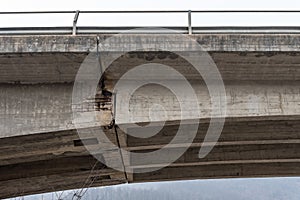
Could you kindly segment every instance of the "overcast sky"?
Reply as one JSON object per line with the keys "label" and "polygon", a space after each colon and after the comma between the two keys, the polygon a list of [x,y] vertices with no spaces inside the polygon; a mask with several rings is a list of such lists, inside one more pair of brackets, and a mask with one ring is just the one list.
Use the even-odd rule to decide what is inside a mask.
{"label": "overcast sky", "polygon": [[74,10],[78,9],[83,10],[144,10],[152,9],[159,10],[166,10],[179,9],[186,10],[190,9],[194,10],[217,9],[295,9],[300,8],[300,1],[294,0],[253,0],[249,1],[233,0],[147,0],[149,1],[141,0],[90,0],[80,1],[76,0],[72,1],[66,0],[43,0],[45,1],[37,0],[26,0],[22,1],[18,0],[2,0],[1,11],[13,11],[36,10]]}
{"label": "overcast sky", "polygon": [[[190,10],[211,10],[222,9],[265,10],[300,10],[300,1],[294,0],[287,0],[283,1],[277,0],[270,1],[260,0],[243,1],[239,0],[152,0],[99,0],[71,1],[53,0],[49,1],[35,0],[29,0],[25,1],[17,0],[1,0],[0,11],[31,11],[54,10]],[[187,26],[187,18],[186,14],[96,14],[81,14],[78,23],[79,26]],[[300,25],[300,14],[242,14],[239,13],[235,14],[193,14],[193,26],[261,26],[296,26]],[[67,14],[59,15],[55,14],[49,15],[44,14],[39,16],[25,15],[14,16],[6,15],[0,15],[0,27],[25,26],[72,26],[73,14]]]}

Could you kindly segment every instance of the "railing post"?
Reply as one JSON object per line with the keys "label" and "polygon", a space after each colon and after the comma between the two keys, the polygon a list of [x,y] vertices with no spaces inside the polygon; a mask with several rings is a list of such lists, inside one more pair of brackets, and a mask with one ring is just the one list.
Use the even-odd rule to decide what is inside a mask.
{"label": "railing post", "polygon": [[191,10],[188,10],[188,34],[191,35],[192,33],[192,21],[191,14]]}
{"label": "railing post", "polygon": [[77,27],[76,27],[79,15],[80,11],[78,10],[76,10],[76,13],[74,17],[73,24],[73,28],[72,35],[76,35],[77,29]]}

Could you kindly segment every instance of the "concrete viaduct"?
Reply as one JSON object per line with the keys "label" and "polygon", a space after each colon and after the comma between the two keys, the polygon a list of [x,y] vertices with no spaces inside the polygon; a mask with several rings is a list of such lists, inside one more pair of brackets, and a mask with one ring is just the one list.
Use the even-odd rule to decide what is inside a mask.
{"label": "concrete viaduct", "polygon": [[[65,35],[0,35],[0,42],[0,198],[86,187],[112,185],[116,184],[172,180],[223,178],[269,177],[300,176],[300,49],[300,35],[289,33],[250,33],[238,34],[230,33],[208,33],[188,35],[204,47],[215,62],[222,76],[226,88],[227,110],[224,128],[218,142],[211,152],[204,158],[198,158],[198,153],[204,139],[209,122],[209,95],[201,78],[193,76],[194,72],[188,63],[180,57],[168,52],[131,52],[116,59],[105,73],[106,90],[111,90],[115,82],[125,71],[138,64],[154,62],[170,65],[186,76],[195,90],[198,97],[203,100],[199,105],[202,109],[199,128],[192,144],[184,154],[173,163],[156,171],[144,173],[135,173],[141,169],[158,167],[164,164],[160,159],[150,163],[145,160],[132,160],[116,148],[98,147],[98,136],[80,138],[72,120],[72,93],[75,77],[81,64],[92,49],[96,48],[97,44],[110,36],[109,34]],[[100,109],[104,96],[100,90],[98,97],[88,102],[86,107],[80,108],[82,113],[88,113],[97,107],[100,115],[106,116],[105,134],[117,146],[132,152],[147,152],[156,150],[169,143],[178,130],[179,111],[178,102],[167,89],[156,85],[147,85],[136,91],[131,100],[130,111],[135,119],[130,119],[122,117],[122,102],[117,102],[116,121],[110,128],[112,103],[107,99],[107,110]],[[130,125],[134,123],[147,124],[149,120],[147,110],[152,103],[160,104],[173,111],[163,128],[155,135],[146,139],[128,136],[118,127],[122,124]],[[107,167],[105,162],[119,162],[126,170],[130,169],[133,173],[123,172]],[[96,151],[100,149],[103,163],[97,161],[86,148],[83,143]],[[96,126],[83,126],[82,130],[92,134]],[[144,34],[131,35],[143,42]],[[170,148],[181,149],[185,144],[175,144]],[[154,34],[150,36],[154,40],[160,34]],[[180,83],[172,80],[180,88]],[[192,108],[182,108],[187,112]],[[189,126],[189,120],[184,126]]]}

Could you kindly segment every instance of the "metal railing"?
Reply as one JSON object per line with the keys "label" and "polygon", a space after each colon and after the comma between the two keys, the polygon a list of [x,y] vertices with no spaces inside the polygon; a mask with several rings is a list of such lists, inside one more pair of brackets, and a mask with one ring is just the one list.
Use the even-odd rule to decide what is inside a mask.
{"label": "metal railing", "polygon": [[[74,14],[72,26],[60,27],[5,27],[0,28],[0,35],[9,34],[70,34],[75,35],[80,34],[103,33],[116,33],[136,28],[142,28],[140,27],[121,27],[85,26],[81,27],[77,26],[77,24],[80,14],[128,14],[151,13],[187,13],[187,26],[179,27],[161,27],[174,30],[180,33],[192,34],[195,33],[207,33],[230,32],[248,33],[251,32],[257,33],[264,32],[278,33],[282,32],[287,33],[300,33],[300,26],[278,26],[250,27],[234,26],[202,27],[198,27],[192,26],[192,14],[195,13],[296,13],[300,14],[300,10],[185,10],[155,10],[133,11],[81,11],[78,10],[74,11],[35,11],[13,12],[0,12],[0,17],[4,15],[24,15],[49,14]],[[160,28],[159,32],[155,32],[155,30],[142,33],[163,33]]]}

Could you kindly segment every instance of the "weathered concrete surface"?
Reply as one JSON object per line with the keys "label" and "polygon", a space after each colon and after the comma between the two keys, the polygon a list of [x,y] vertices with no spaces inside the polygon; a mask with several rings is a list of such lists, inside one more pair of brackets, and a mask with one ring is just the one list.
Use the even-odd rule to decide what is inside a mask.
{"label": "weathered concrete surface", "polygon": [[[53,53],[0,53],[0,83],[22,83],[26,84],[47,83],[70,83],[74,82],[78,69],[88,54],[87,52],[75,52],[59,53],[55,52]],[[210,51],[209,54],[217,65],[224,81],[263,81],[272,80],[300,81],[299,65],[300,61],[300,52],[282,52],[278,51],[272,52],[232,52]],[[140,64],[153,62],[168,65],[173,67],[189,79],[201,79],[190,64],[180,57],[168,53],[146,52],[148,53],[138,52],[134,52],[123,56],[115,60],[107,70],[108,79],[114,79],[118,80],[123,73]]]}
{"label": "weathered concrete surface", "polygon": [[[80,139],[75,131],[68,131],[52,132],[0,139],[0,164],[1,198],[66,189],[79,188],[87,181],[87,186],[97,186],[123,183],[127,181],[134,182],[192,179],[206,178],[253,177],[296,176],[300,175],[299,162],[299,128],[300,116],[276,116],[271,117],[228,118],[219,141],[213,150],[207,157],[201,159],[197,158],[208,124],[206,120],[201,123],[197,135],[191,148],[173,164],[159,171],[139,174],[127,174],[127,180],[124,174],[105,167],[92,158],[83,146],[76,146],[74,142]],[[146,139],[127,137],[125,141],[121,146],[131,151],[142,153],[160,148],[171,140],[177,132],[178,123],[172,122],[165,126],[163,130],[153,137]],[[146,159],[132,162],[127,166],[135,172],[146,168],[154,168],[164,164],[158,159],[154,164]],[[123,133],[117,128],[116,132],[112,131],[118,134],[119,140],[123,139]],[[186,145],[178,144],[171,147],[179,150]],[[95,183],[91,177],[98,177]],[[96,148],[99,148],[97,144],[90,144]],[[90,172],[96,163],[97,168]],[[111,155],[116,155],[112,151]]]}
{"label": "weathered concrete surface", "polygon": [[0,53],[31,53],[36,52],[34,53],[41,52],[87,52],[95,48],[97,44],[97,36],[78,36],[74,37],[70,36],[27,36],[21,35],[23,36],[1,36],[0,49]]}
{"label": "weathered concrete surface", "polygon": [[[179,159],[167,167],[154,172],[135,174],[119,172],[97,162],[82,144],[86,140],[90,149],[100,157],[104,164],[115,163],[134,172],[145,169],[156,168],[165,164],[160,158],[150,164],[148,159],[135,160],[118,151],[118,146],[133,152],[146,152],[158,149],[167,144],[176,134],[181,119],[180,110],[187,113],[193,112],[193,107],[180,108],[178,100],[170,91],[156,85],[148,85],[138,89],[131,98],[129,108],[124,108],[123,98],[117,98],[117,114],[115,127],[107,128],[112,118],[110,110],[101,111],[96,98],[79,107],[77,111],[84,117],[93,115],[92,111],[96,109],[99,117],[94,119],[95,123],[83,124],[82,129],[86,134],[83,141],[78,135],[72,120],[72,103],[71,98],[74,79],[81,63],[90,51],[96,47],[98,35],[66,36],[0,36],[0,135],[0,198],[75,188],[80,188],[87,180],[89,186],[96,186],[116,184],[127,182],[137,182],[204,178],[300,176],[300,135],[299,131],[300,113],[300,55],[299,50],[300,34],[202,34],[191,36],[209,52],[216,64],[225,82],[227,114],[224,128],[217,144],[207,157],[200,160],[197,156],[201,145],[211,145],[202,143],[209,123],[211,101],[204,83],[188,63],[181,58],[168,53],[136,52],[126,54],[113,62],[106,71],[105,82],[107,89],[111,90],[116,82],[126,71],[139,64],[153,62],[170,65],[187,77],[195,91],[198,101],[186,94],[184,101],[197,102],[201,113],[199,129],[192,145]],[[135,129],[129,126],[136,122],[147,125],[150,119],[149,110],[153,104],[161,104],[165,109],[156,109],[155,122],[167,121],[164,127],[155,136],[145,139],[125,135],[121,127],[122,123],[129,125],[128,130]],[[104,122],[103,131],[116,146],[112,148],[107,144],[99,145],[101,138],[98,134],[97,120]],[[184,93],[181,82],[171,77],[169,81]],[[144,41],[145,35],[131,35],[128,39]],[[170,147],[177,152],[187,144],[177,143]],[[152,35],[148,43],[157,42],[159,37]],[[110,35],[99,35],[101,42]],[[127,118],[124,114],[128,109],[131,117]],[[128,80],[123,90],[134,80]],[[165,116],[163,111],[169,111],[169,115]],[[187,119],[186,128],[191,123]],[[119,45],[117,40],[113,45]]]}
{"label": "weathered concrete surface", "polygon": [[[129,81],[128,85],[124,84],[118,90],[121,97],[117,99],[117,113],[116,120],[118,124],[122,124],[144,122],[154,121],[183,120],[190,119],[183,116],[192,116],[196,109],[193,105],[198,104],[200,116],[203,119],[213,117],[219,117],[221,116],[212,112],[212,100],[205,85],[201,84],[191,84],[198,99],[193,99],[193,95],[185,94],[184,86],[185,82],[176,81],[171,81],[171,84],[184,94],[184,99],[180,100],[170,90],[158,85],[147,85],[140,88],[134,93],[130,100],[129,108],[125,108],[121,105],[125,105],[127,88],[133,83]],[[236,83],[226,84],[226,117],[248,117],[271,116],[287,116],[300,115],[300,99],[299,82],[288,83],[280,82],[270,82],[266,83]],[[154,107],[154,115],[151,119],[151,109],[156,104],[162,107]],[[179,106],[184,102],[189,102],[189,106],[182,108]],[[129,116],[125,114],[129,111]]]}
{"label": "weathered concrete surface", "polygon": [[1,52],[0,57],[0,82],[3,83],[70,83],[74,81],[77,72],[79,68],[87,53],[22,53],[8,53],[2,54]]}
{"label": "weathered concrete surface", "polygon": [[[68,189],[80,188],[84,185],[86,187],[119,184],[127,182],[124,173],[108,168],[103,163],[107,162],[110,158],[106,155],[119,155],[118,151],[114,150],[108,150],[103,152],[104,149],[97,146],[97,142],[89,144],[95,149],[99,149],[99,155],[101,162],[92,157],[82,144],[76,130],[61,131],[44,133],[14,137],[2,138],[0,141],[0,183],[0,199],[4,198],[23,195]],[[107,133],[111,141],[116,141],[115,133]],[[92,131],[91,128],[86,131]]]}
{"label": "weathered concrete surface", "polygon": [[[2,84],[0,87],[0,120],[2,125],[0,128],[0,137],[10,137],[14,136],[74,129],[75,127],[72,116],[72,84],[33,84],[35,85]],[[226,108],[226,117],[286,116],[300,115],[300,99],[299,82],[294,82],[290,83],[284,82],[267,82],[263,83],[232,83],[226,85],[226,97],[227,101]],[[182,114],[188,116],[195,111],[193,106],[181,108],[179,101],[171,91],[159,85],[147,85],[137,90],[131,98],[129,108],[123,107],[125,98],[117,98],[116,120],[118,124],[125,124],[151,121],[149,111],[153,105],[158,104],[162,106],[155,109],[155,116],[154,121],[168,121],[185,120],[190,118],[182,118]],[[192,83],[197,99],[193,99],[191,95],[186,94],[182,101],[188,101],[192,105],[198,104],[199,108],[200,118],[210,118],[212,114],[212,103],[207,88],[202,84]],[[80,107],[76,111],[87,115],[94,115],[93,111],[97,108],[96,103],[92,102]],[[101,118],[106,125],[110,124],[111,118],[110,111],[99,111],[99,115],[108,117],[107,119]],[[184,84],[179,81],[171,81],[171,83],[184,93]],[[121,86],[124,94],[120,91],[119,95],[126,95],[126,89],[133,82],[129,80],[128,85]],[[96,126],[99,118],[93,118]],[[125,113],[129,110],[129,118]],[[167,116],[163,113],[167,112]]]}
{"label": "weathered concrete surface", "polygon": [[70,84],[33,85],[3,84],[0,87],[1,92],[0,94],[1,116],[0,120],[2,125],[1,128],[1,137],[5,137],[29,134],[31,133],[48,132],[71,129],[75,127],[72,124],[71,96],[72,92],[72,85]]}
{"label": "weathered concrete surface", "polygon": [[[300,44],[300,38],[299,34],[234,34],[195,34],[191,36],[186,36],[198,41],[205,51],[255,51],[259,52],[272,51],[287,51],[285,52],[298,51]],[[42,36],[0,36],[0,52],[4,53],[47,52],[87,52],[95,49],[97,44],[97,36],[100,42],[114,35],[108,35],[102,34],[100,35],[89,35],[71,36],[67,35],[49,36],[50,35]],[[128,40],[145,42],[146,40],[151,43],[165,36],[165,34],[161,35],[157,34],[133,34],[126,37],[130,39]],[[117,45],[121,42],[117,37],[114,43]],[[182,37],[174,35],[174,40]],[[136,42],[132,42],[133,46]]]}
{"label": "weathered concrete surface", "polygon": [[[208,51],[218,66],[224,80],[279,80],[299,80],[299,54],[298,50],[300,45],[299,42],[300,36],[296,34],[197,34],[199,35],[187,36],[197,41],[202,47],[204,51]],[[78,69],[88,53],[96,51],[97,37],[100,43],[114,35],[96,35],[68,36],[61,35],[57,36],[0,36],[0,83],[61,83],[74,81]],[[130,66],[143,62],[156,62],[172,64],[176,68],[183,68],[189,78],[191,73],[190,66],[179,58],[174,59],[170,56],[159,53],[160,56],[149,54],[145,54],[133,53],[115,61],[114,65],[122,66],[118,68],[113,67],[118,74]],[[126,35],[123,42],[134,45],[138,40],[138,44],[149,44],[166,40],[165,35]],[[119,37],[115,37],[115,39],[111,39],[111,45],[121,49]],[[175,42],[180,43],[181,37],[175,35],[170,38]],[[183,50],[187,48],[178,46],[178,50]]]}

